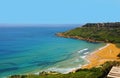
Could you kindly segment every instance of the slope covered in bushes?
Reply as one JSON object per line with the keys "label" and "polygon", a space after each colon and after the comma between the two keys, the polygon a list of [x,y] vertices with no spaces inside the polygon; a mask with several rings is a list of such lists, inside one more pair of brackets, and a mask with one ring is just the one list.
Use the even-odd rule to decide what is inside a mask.
{"label": "slope covered in bushes", "polygon": [[90,41],[97,42],[108,42],[118,44],[116,45],[120,47],[120,24],[117,24],[118,25],[116,26],[113,25],[117,25],[115,23],[105,24],[104,22],[104,25],[100,24],[101,25],[95,24],[86,24],[81,27],[76,28],[65,32],[59,33],[58,32],[58,36],[60,36],[72,38],[76,38]]}

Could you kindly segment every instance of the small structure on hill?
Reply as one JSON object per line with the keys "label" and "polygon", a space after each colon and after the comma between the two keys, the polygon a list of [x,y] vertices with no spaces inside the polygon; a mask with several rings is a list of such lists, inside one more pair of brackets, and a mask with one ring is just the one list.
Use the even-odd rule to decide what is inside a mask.
{"label": "small structure on hill", "polygon": [[120,22],[115,22],[111,23],[88,23],[82,26],[85,27],[97,27],[100,28],[98,27],[103,28],[120,28]]}
{"label": "small structure on hill", "polygon": [[107,74],[107,78],[120,78],[120,66],[113,66],[108,75]]}

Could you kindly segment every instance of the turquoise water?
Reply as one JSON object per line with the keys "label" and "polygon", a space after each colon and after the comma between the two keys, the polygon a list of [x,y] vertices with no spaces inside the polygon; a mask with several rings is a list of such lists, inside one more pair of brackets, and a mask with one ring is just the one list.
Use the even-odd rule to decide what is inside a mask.
{"label": "turquoise water", "polygon": [[97,49],[105,45],[106,44],[100,43],[92,43],[81,40],[64,38],[58,37],[54,33],[61,32],[74,28],[74,26],[72,27],[67,27],[61,26],[63,27],[1,27],[0,30],[0,78],[6,76],[17,74],[34,73],[42,71],[55,71],[63,73],[66,73],[75,68],[77,68],[84,64],[88,63],[87,62],[85,59],[85,56]]}

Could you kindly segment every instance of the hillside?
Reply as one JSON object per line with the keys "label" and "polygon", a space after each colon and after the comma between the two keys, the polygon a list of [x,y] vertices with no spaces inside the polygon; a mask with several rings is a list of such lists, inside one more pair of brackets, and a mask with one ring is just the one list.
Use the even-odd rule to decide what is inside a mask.
{"label": "hillside", "polygon": [[101,42],[114,43],[118,45],[119,46],[118,44],[120,43],[120,23],[119,22],[115,23],[88,23],[82,26],[83,27],[78,27],[74,29],[64,32],[56,34],[59,36],[70,38],[75,38],[89,41],[94,42]]}

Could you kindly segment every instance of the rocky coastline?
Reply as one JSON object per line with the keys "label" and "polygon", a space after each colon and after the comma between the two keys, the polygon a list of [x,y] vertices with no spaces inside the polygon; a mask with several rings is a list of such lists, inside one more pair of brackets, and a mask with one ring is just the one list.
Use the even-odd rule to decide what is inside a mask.
{"label": "rocky coastline", "polygon": [[61,37],[67,38],[71,38],[75,39],[84,40],[90,42],[106,42],[104,41],[99,41],[88,38],[84,38],[79,36],[74,36],[64,35],[64,33],[57,33],[56,36]]}

